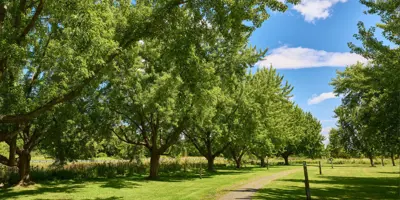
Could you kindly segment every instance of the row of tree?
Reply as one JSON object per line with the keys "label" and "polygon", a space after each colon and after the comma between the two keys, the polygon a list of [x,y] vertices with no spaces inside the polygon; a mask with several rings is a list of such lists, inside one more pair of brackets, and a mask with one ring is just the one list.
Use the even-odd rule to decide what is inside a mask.
{"label": "row of tree", "polygon": [[[290,100],[291,86],[283,83],[283,78],[272,69],[263,69],[254,74],[248,73],[248,69],[266,53],[248,45],[248,38],[269,16],[266,10],[285,11],[288,5],[276,0],[235,1],[225,0],[199,0],[185,1],[179,0],[141,1],[121,0],[98,1],[88,0],[5,0],[0,3],[0,142],[8,146],[8,155],[0,155],[0,164],[19,167],[20,184],[29,183],[31,153],[36,147],[55,157],[61,165],[71,158],[92,157],[99,142],[115,137],[119,140],[134,146],[133,151],[140,145],[146,148],[151,160],[150,178],[157,178],[160,156],[169,152],[180,140],[190,141],[203,157],[207,157],[209,170],[214,170],[213,160],[221,154],[234,158],[239,168],[244,154],[249,152],[257,156],[264,164],[264,158],[273,154],[283,156],[287,164],[289,155],[301,152],[315,157],[322,148],[321,124],[309,113],[305,113]],[[103,143],[103,147],[111,151],[121,144]],[[286,2],[295,3],[299,1],[292,0]]]}
{"label": "row of tree", "polygon": [[375,28],[366,29],[361,21],[358,25],[360,33],[355,36],[362,42],[363,46],[359,47],[353,44],[349,44],[350,48],[355,52],[370,60],[368,64],[363,64],[359,63],[349,67],[342,72],[338,72],[337,76],[332,83],[335,89],[335,93],[342,96],[342,103],[335,111],[338,121],[339,128],[331,131],[330,137],[332,150],[333,148],[336,154],[346,151],[353,154],[358,152],[369,158],[373,167],[374,165],[373,158],[377,156],[385,157],[390,156],[395,166],[395,156],[400,154],[400,62],[400,33],[399,29],[400,25],[400,2],[395,0],[379,1],[373,1],[361,0],[361,2],[367,6],[369,14],[378,14],[381,18],[381,23],[376,26],[382,29],[383,35],[389,44],[385,44],[374,37]]}

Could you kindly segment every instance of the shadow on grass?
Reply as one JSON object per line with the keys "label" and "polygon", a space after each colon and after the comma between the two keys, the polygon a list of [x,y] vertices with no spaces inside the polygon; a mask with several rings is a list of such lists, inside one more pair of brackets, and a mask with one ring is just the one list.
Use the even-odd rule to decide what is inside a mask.
{"label": "shadow on grass", "polygon": [[[77,189],[84,188],[88,183],[93,184],[101,184],[100,187],[105,188],[112,188],[116,189],[127,188],[135,188],[140,186],[140,184],[134,182],[135,179],[140,180],[140,178],[124,177],[125,178],[117,178],[109,179],[105,178],[82,180],[73,180],[55,181],[51,181],[41,182],[39,187],[30,189],[31,188],[14,188],[0,189],[0,199],[13,199],[18,197],[39,195],[47,193],[72,193],[77,192]],[[101,200],[115,199],[119,199],[122,197],[111,197],[107,198],[95,198]]]}
{"label": "shadow on grass", "polygon": [[[311,180],[310,183],[311,193],[312,197],[318,197],[318,199],[390,199],[400,199],[399,191],[398,187],[399,183],[399,177],[383,177],[379,178],[357,177],[323,176],[328,180]],[[265,188],[258,191],[252,199],[305,199],[305,191],[304,187],[292,186],[281,188]],[[277,181],[290,182],[303,182],[303,180],[297,179],[284,179]],[[313,188],[313,185],[319,185],[317,184],[330,185],[323,188]]]}
{"label": "shadow on grass", "polygon": [[0,190],[0,199],[13,199],[20,196],[29,196],[47,193],[71,193],[76,191],[76,189],[77,189],[85,187],[81,185],[69,185],[65,186],[61,186],[59,187],[51,186],[45,186],[32,190],[16,190],[6,189]]}
{"label": "shadow on grass", "polygon": [[[141,182],[159,181],[164,182],[178,182],[190,180],[200,179],[200,173],[193,171],[185,172],[182,171],[178,172],[169,172],[171,173],[164,172],[160,173],[160,178],[156,180],[148,180],[146,175],[138,175],[126,177],[106,178],[85,179],[69,180],[64,180],[48,181],[38,182],[39,187],[30,189],[31,188],[22,189],[14,188],[0,189],[0,199],[13,199],[18,197],[39,195],[47,193],[75,193],[77,189],[86,187],[87,184],[100,184],[100,188],[111,188],[115,189],[130,188],[137,188],[141,186]],[[238,169],[227,167],[222,168],[217,168],[217,171],[213,172],[203,171],[201,178],[203,179],[210,178],[214,176],[229,175],[248,173],[261,168],[253,167],[249,167]],[[122,197],[110,197],[106,198],[97,198],[98,200],[119,199]],[[270,168],[276,168],[275,166]]]}
{"label": "shadow on grass", "polygon": [[106,188],[112,188],[116,189],[127,188],[136,188],[142,185],[133,182],[130,180],[127,179],[129,178],[118,178],[114,179],[111,179],[106,181],[102,181],[105,183],[99,187]]}
{"label": "shadow on grass", "polygon": [[379,172],[377,173],[386,174],[399,174],[400,176],[400,172]]}
{"label": "shadow on grass", "polygon": [[87,200],[113,200],[124,199],[121,197],[112,196],[112,197],[105,198],[101,198],[89,199],[84,199]]}
{"label": "shadow on grass", "polygon": [[[210,178],[214,176],[227,175],[235,175],[252,172],[253,171],[257,169],[262,169],[258,167],[245,167],[238,169],[234,167],[225,167],[223,168],[217,168],[216,171],[205,171],[203,170],[201,175],[201,177],[199,172],[198,171],[194,172],[185,172],[181,171],[175,172],[164,172],[160,173],[160,175],[159,179],[153,180],[146,180],[149,181],[172,182],[178,182],[190,180],[200,179],[200,176],[202,179],[206,178]],[[275,166],[273,167],[270,168],[280,168]],[[265,170],[267,170],[266,167]]]}
{"label": "shadow on grass", "polygon": [[[96,198],[92,199],[94,198],[88,199],[83,199],[86,200],[114,200],[123,199],[122,197],[112,196],[113,197],[101,198]],[[37,198],[39,199],[34,199],[37,200],[49,200],[47,199],[43,199]],[[72,199],[63,199],[66,200],[74,200]]]}

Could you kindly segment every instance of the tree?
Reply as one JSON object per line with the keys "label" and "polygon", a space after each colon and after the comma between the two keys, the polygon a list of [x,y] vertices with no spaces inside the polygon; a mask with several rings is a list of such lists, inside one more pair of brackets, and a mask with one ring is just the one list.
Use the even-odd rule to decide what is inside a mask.
{"label": "tree", "polygon": [[99,150],[103,148],[100,143],[103,138],[105,130],[108,131],[107,126],[109,126],[100,119],[106,117],[101,111],[102,108],[97,105],[92,99],[87,96],[84,98],[78,98],[73,101],[55,107],[54,112],[48,113],[48,121],[41,122],[47,129],[42,130],[39,139],[38,147],[51,157],[53,157],[58,165],[64,165],[68,161],[74,161],[78,159],[86,159],[96,157]]}
{"label": "tree", "polygon": [[281,134],[282,145],[277,151],[277,155],[283,157],[285,162],[285,165],[289,165],[289,159],[288,161],[289,156],[295,154],[299,150],[302,139],[305,136],[303,123],[304,119],[304,114],[300,107],[291,104],[285,114],[285,127],[281,130],[280,134]]}
{"label": "tree", "polygon": [[[185,131],[185,137],[189,139],[202,156],[206,158],[208,162],[208,171],[214,171],[214,159],[228,149],[228,148],[232,143],[234,121],[238,119],[236,117],[240,106],[237,102],[244,98],[244,88],[240,85],[241,83],[233,77],[232,82],[228,81],[225,81],[226,85],[218,82],[217,86],[222,87],[210,90],[208,98],[202,98],[202,102],[204,103],[195,110],[195,114],[191,117],[189,126]],[[243,62],[243,65],[239,64],[235,65],[228,62],[224,63],[228,66],[237,67],[243,69],[239,72],[244,73],[245,67],[248,66],[244,60],[238,60],[238,62]],[[219,79],[218,74],[214,76]]]}
{"label": "tree", "polygon": [[323,135],[321,135],[322,127],[318,119],[314,118],[311,113],[307,112],[306,114],[305,112],[305,120],[303,126],[305,126],[305,130],[304,131],[305,133],[303,138],[302,139],[297,152],[307,156],[313,159],[317,157],[321,157],[323,152],[324,148],[323,140],[325,139]]}
{"label": "tree", "polygon": [[260,69],[255,73],[250,82],[251,86],[254,91],[253,99],[258,106],[257,111],[253,113],[258,115],[258,127],[255,135],[250,143],[251,153],[255,155],[260,161],[261,167],[265,166],[265,157],[270,156],[276,153],[276,151],[282,147],[284,138],[284,132],[281,132],[285,126],[285,114],[286,110],[290,104],[291,93],[293,89],[287,82],[283,84],[283,76],[277,74],[276,69],[270,68]]}
{"label": "tree", "polygon": [[237,90],[240,94],[235,102],[236,110],[234,113],[231,113],[231,117],[228,123],[228,129],[231,132],[227,133],[231,136],[230,144],[223,155],[234,160],[236,164],[236,168],[241,168],[242,160],[243,156],[249,151],[251,146],[252,138],[254,138],[258,128],[259,115],[258,111],[260,108],[254,100],[254,95],[255,91],[251,84],[251,80],[252,76],[248,75],[239,86]]}
{"label": "tree", "polygon": [[149,178],[154,179],[158,177],[159,160],[161,155],[165,153],[172,145],[176,143],[185,127],[191,105],[190,98],[184,91],[181,93],[182,81],[179,77],[174,77],[168,73],[162,73],[158,74],[150,69],[145,73],[123,69],[124,78],[119,77],[111,81],[109,88],[110,90],[105,103],[109,105],[107,108],[117,116],[114,125],[111,129],[119,139],[127,143],[135,145],[141,145],[147,148],[151,155],[150,164],[150,174]]}
{"label": "tree", "polygon": [[[208,171],[214,171],[214,159],[228,149],[232,143],[236,133],[243,133],[243,129],[238,127],[242,124],[240,116],[249,115],[246,105],[251,105],[248,101],[247,93],[246,78],[246,70],[257,62],[266,52],[257,52],[255,48],[246,46],[248,40],[248,36],[243,36],[243,40],[232,43],[222,40],[211,49],[207,49],[208,53],[204,55],[205,65],[210,67],[210,73],[202,77],[208,77],[208,82],[203,81],[198,94],[198,103],[193,110],[194,113],[190,119],[190,124],[184,133],[186,138],[191,141],[200,154],[204,156],[208,161]],[[245,154],[241,152],[234,156],[238,160]],[[239,132],[234,132],[236,127]],[[238,135],[237,139],[241,138]]]}
{"label": "tree", "polygon": [[327,145],[327,149],[329,153],[329,156],[333,158],[349,158],[350,156],[346,151],[341,141],[340,130],[338,129],[331,129],[329,133],[329,144]]}

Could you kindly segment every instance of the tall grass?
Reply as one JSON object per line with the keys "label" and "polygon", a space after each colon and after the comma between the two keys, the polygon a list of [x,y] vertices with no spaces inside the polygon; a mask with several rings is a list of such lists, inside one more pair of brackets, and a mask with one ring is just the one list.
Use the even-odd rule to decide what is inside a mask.
{"label": "tall grass", "polygon": [[[51,180],[68,180],[73,179],[77,180],[82,179],[107,178],[112,178],[124,176],[130,176],[145,175],[149,173],[150,159],[143,159],[138,162],[131,162],[124,160],[117,160],[82,162],[70,163],[64,166],[54,166],[48,163],[32,163],[31,170],[31,179],[37,182]],[[206,169],[207,167],[207,160],[203,157],[180,157],[178,158],[162,157],[160,159],[160,167],[159,171],[161,175],[181,173],[181,172],[198,173]],[[0,165],[0,183],[13,184],[17,182],[18,178],[18,168],[14,167],[7,167],[3,165]],[[291,165],[300,165],[305,161],[310,165],[316,165],[320,160],[324,164],[330,164],[329,159],[318,159],[314,160],[300,157],[293,157],[288,160]],[[333,159],[333,165],[350,164],[368,164],[370,163],[369,159],[350,158],[352,159]],[[217,168],[221,168],[229,166],[234,166],[233,162],[223,158],[215,158],[215,165]],[[269,165],[284,165],[283,159],[279,158],[269,158]],[[248,158],[243,161],[243,166],[253,165],[258,165],[260,161]],[[381,159],[374,159],[376,165],[381,165]],[[385,165],[391,165],[391,159],[385,159]]]}
{"label": "tall grass", "polygon": [[[106,161],[69,163],[69,164],[62,166],[55,166],[45,163],[31,164],[31,178],[35,181],[59,180],[82,179],[107,178],[112,178],[124,176],[144,175],[149,172],[150,159],[144,159],[140,163],[123,160],[115,161],[116,160]],[[207,159],[200,157],[170,158],[163,157],[160,160],[160,165],[159,172],[162,174],[168,174],[172,172],[199,172],[201,168],[203,171],[207,165]],[[13,184],[17,182],[18,178],[18,168],[14,167],[9,167],[0,165],[0,183],[4,183]],[[228,161],[222,158],[216,158],[215,163],[216,167],[223,167],[227,165]]]}

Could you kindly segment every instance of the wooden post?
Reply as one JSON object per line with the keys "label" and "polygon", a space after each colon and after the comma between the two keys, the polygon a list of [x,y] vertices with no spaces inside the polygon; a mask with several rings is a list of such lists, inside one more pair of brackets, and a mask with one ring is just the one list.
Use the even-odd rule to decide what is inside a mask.
{"label": "wooden post", "polygon": [[200,173],[199,171],[200,175],[200,179],[202,179],[202,164],[200,160]]}
{"label": "wooden post", "polygon": [[309,200],[311,200],[311,196],[309,184],[308,174],[307,170],[307,166],[306,161],[303,161],[303,167],[304,171],[305,183],[306,199]]}
{"label": "wooden post", "polygon": [[319,174],[322,175],[322,170],[321,161],[319,161]]}

